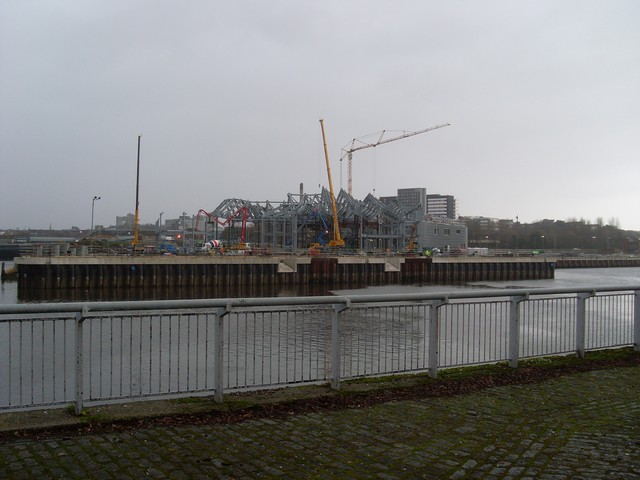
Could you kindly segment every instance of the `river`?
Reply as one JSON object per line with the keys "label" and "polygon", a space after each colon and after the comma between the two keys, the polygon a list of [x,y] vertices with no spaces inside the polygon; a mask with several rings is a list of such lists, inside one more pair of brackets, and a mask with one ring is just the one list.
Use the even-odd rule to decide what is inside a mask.
{"label": "river", "polygon": [[[199,314],[173,315],[164,313],[157,316],[115,315],[90,320],[84,324],[85,356],[83,383],[88,398],[96,399],[194,391],[211,388],[213,368],[206,369],[212,357],[213,331]],[[313,309],[290,311],[284,310],[259,313],[239,311],[226,323],[224,345],[224,389],[238,389],[287,384],[325,378],[330,361],[331,329],[325,318]],[[21,323],[7,318],[6,325],[0,325],[0,344],[12,346],[0,352],[0,384],[11,388],[0,389],[0,407],[33,403],[71,402],[75,391],[74,320],[65,318]],[[428,333],[424,310],[411,305],[386,308],[381,314],[386,321],[377,320],[379,311],[366,306],[342,313],[341,375],[345,378],[413,370],[426,368]],[[452,305],[441,324],[442,338],[439,363],[442,367],[499,361],[507,358],[508,308],[488,301],[487,306]],[[513,288],[640,286],[640,268],[557,269],[555,279],[500,282],[476,282],[464,285],[396,285],[332,291],[333,295],[440,292],[462,289]],[[559,299],[560,316],[546,315],[556,305],[545,299],[529,303],[522,315],[523,335],[520,348],[522,356],[531,357],[572,351],[575,347],[575,334],[557,326],[575,321],[566,308],[574,303]],[[621,297],[599,299],[592,307],[602,311],[600,329],[589,333],[587,347],[628,344],[630,326],[629,315],[632,299]],[[0,304],[28,303],[18,297],[17,282],[4,282],[0,287]],[[290,296],[311,293],[308,289],[302,292],[283,290],[269,295]],[[69,301],[85,296],[75,292],[69,297],[58,295],[57,301]]]}
{"label": "river", "polygon": [[[640,284],[640,268],[636,267],[615,268],[569,269],[559,269],[555,271],[555,278],[550,280],[530,280],[499,282],[476,282],[453,285],[396,285],[376,286],[353,289],[328,290],[312,286],[305,286],[296,290],[289,287],[278,289],[252,286],[250,290],[228,291],[217,297],[249,297],[276,296],[372,294],[372,295],[409,292],[413,293],[450,291],[458,289],[517,288],[555,288],[592,286],[596,287],[607,286],[628,286]],[[0,284],[0,304],[8,304],[42,302],[128,300],[183,298],[204,298],[208,296],[206,291],[144,290],[146,291],[129,290],[92,292],[80,290],[68,291],[56,291],[52,296],[51,292],[18,292],[17,282],[10,281]]]}

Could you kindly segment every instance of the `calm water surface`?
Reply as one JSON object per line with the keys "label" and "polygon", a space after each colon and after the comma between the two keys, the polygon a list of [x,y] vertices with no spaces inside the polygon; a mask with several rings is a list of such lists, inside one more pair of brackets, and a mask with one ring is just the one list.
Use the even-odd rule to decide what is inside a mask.
{"label": "calm water surface", "polygon": [[[605,286],[625,286],[640,285],[640,267],[624,268],[560,269],[555,271],[555,280],[531,280],[496,282],[477,282],[453,285],[398,285],[376,286],[352,289],[342,289],[330,291],[321,287],[305,286],[295,289],[288,287],[263,287],[251,286],[240,289],[224,291],[215,296],[219,298],[232,297],[265,297],[280,296],[369,294],[439,292],[461,289],[514,288],[555,288],[590,286],[598,287]],[[93,292],[80,290],[48,292],[40,291],[18,293],[17,281],[0,283],[0,304],[30,303],[37,302],[131,300],[185,298],[205,298],[211,295],[205,290],[188,290],[180,291],[166,289],[147,290],[143,291],[122,289],[118,291],[109,290]]]}

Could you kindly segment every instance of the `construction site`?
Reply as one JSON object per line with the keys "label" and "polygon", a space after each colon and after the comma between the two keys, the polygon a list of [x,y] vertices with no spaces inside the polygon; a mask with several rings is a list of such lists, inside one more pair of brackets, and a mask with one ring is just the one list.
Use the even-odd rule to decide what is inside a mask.
{"label": "construction site", "polygon": [[[467,247],[465,227],[454,220],[441,217],[426,217],[426,200],[420,198],[412,205],[390,199],[382,200],[370,194],[363,200],[357,200],[352,195],[352,156],[354,152],[427,132],[450,125],[444,124],[415,132],[404,132],[400,135],[386,138],[383,130],[374,142],[365,142],[354,139],[343,151],[341,161],[346,158],[348,162],[348,191],[342,190],[336,195],[334,191],[323,121],[320,120],[323,140],[329,189],[324,188],[318,193],[305,193],[302,183],[297,194],[288,193],[286,200],[279,202],[262,202],[243,199],[226,199],[213,211],[199,210],[192,229],[193,245],[204,245],[206,250],[213,253],[224,251],[223,244],[233,251],[253,251],[252,245],[258,245],[262,251],[293,252],[308,248],[313,254],[328,251],[334,253],[360,251],[375,251],[428,254],[432,251],[449,250],[461,250]],[[442,227],[442,239],[433,237],[439,234],[439,226],[456,225],[455,229]]]}
{"label": "construction site", "polygon": [[369,194],[364,200],[356,200],[342,189],[334,200],[329,190],[323,188],[321,192],[316,194],[303,193],[302,186],[299,194],[289,194],[286,200],[279,203],[254,201],[243,199],[225,199],[214,211],[199,210],[192,231],[194,245],[205,245],[212,240],[210,252],[215,252],[216,247],[224,245],[232,249],[246,249],[279,252],[298,252],[305,249],[314,252],[330,251],[334,253],[360,251],[379,251],[399,253],[423,253],[437,249],[463,249],[466,245],[466,235],[462,236],[462,241],[445,243],[450,239],[444,238],[438,243],[429,238],[429,226],[457,226],[458,230],[465,227],[451,219],[418,215],[421,204],[408,209],[395,202],[384,202]]}

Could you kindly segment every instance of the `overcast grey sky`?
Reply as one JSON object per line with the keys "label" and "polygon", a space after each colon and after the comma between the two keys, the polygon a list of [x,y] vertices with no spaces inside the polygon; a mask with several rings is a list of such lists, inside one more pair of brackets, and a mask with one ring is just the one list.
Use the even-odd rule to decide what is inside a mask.
{"label": "overcast grey sky", "polygon": [[384,130],[413,131],[448,122],[452,126],[353,154],[353,196],[392,196],[398,188],[426,187],[428,192],[455,195],[461,215],[482,215],[530,222],[542,219],[618,219],[622,228],[640,230],[640,1],[541,0],[271,1],[65,0],[53,1],[4,0],[0,5],[0,159],[1,163],[0,228],[90,228],[93,195],[103,197],[95,205],[95,224],[110,225],[135,209],[137,135],[142,133],[140,196],[141,223],[180,216],[213,209],[225,198],[280,201],[303,185],[307,193],[328,185],[318,119],[324,118],[335,188],[347,188],[347,162],[339,163],[341,150],[351,139]]}

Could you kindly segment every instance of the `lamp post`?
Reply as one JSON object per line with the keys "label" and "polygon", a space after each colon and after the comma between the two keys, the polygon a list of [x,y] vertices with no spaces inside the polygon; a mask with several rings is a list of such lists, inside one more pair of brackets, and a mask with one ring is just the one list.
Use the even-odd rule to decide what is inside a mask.
{"label": "lamp post", "polygon": [[92,207],[91,226],[91,237],[93,236],[94,222],[94,214],[95,202],[96,200],[100,200],[102,198],[99,196],[94,196],[92,200]]}

